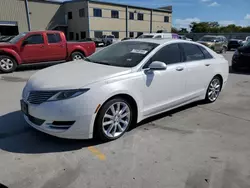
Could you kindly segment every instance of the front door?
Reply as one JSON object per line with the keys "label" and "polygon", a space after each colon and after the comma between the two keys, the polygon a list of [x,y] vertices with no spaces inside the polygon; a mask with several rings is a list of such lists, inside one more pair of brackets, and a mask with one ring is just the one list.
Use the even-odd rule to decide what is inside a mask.
{"label": "front door", "polygon": [[20,49],[20,53],[24,64],[25,63],[37,63],[42,62],[47,60],[48,56],[48,52],[45,45],[44,38],[42,34],[34,34],[29,36],[24,40],[24,42]]}
{"label": "front door", "polygon": [[[183,103],[184,100],[183,97],[185,94],[185,83],[186,79],[185,75],[186,70],[185,63],[182,62],[182,58],[180,49],[178,44],[171,44],[164,47],[157,52],[143,68],[144,82],[143,96],[144,116],[148,116],[154,114],[156,114]],[[154,61],[159,61],[164,62],[167,66],[166,70],[156,70],[152,71],[147,69],[149,64]]]}

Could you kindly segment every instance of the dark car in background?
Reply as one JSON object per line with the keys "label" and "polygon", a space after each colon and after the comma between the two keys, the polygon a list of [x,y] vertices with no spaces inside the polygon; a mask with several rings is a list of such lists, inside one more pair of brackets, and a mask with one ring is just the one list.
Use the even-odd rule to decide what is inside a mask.
{"label": "dark car in background", "polygon": [[121,40],[122,41],[133,39],[134,38],[126,37]]}
{"label": "dark car in background", "polygon": [[96,47],[104,46],[104,43],[102,39],[100,38],[84,38],[86,39],[82,39],[81,42],[90,42],[91,41],[95,43]]}
{"label": "dark car in background", "polygon": [[231,39],[230,41],[229,39],[228,46],[229,47],[227,47],[229,51],[232,49],[236,49],[243,45],[243,41],[238,39]]}
{"label": "dark car in background", "polygon": [[16,36],[0,36],[0,42],[7,42],[11,40],[11,39],[15,37]]}
{"label": "dark car in background", "polygon": [[250,41],[246,43],[242,46],[237,49],[234,54],[232,60],[232,68],[234,71],[238,71],[243,68],[247,68],[250,69]]}

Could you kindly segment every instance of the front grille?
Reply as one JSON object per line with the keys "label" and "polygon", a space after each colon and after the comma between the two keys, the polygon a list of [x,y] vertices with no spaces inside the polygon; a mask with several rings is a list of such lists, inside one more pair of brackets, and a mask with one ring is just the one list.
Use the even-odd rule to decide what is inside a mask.
{"label": "front grille", "polygon": [[58,92],[56,91],[31,91],[28,97],[28,100],[27,101],[32,104],[40,104],[47,101],[50,98]]}

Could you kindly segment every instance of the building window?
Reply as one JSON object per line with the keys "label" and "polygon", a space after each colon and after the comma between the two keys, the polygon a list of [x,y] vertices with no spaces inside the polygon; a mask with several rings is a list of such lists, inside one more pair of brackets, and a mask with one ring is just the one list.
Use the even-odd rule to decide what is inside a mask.
{"label": "building window", "polygon": [[79,39],[79,35],[80,34],[76,33],[76,38],[77,42]]}
{"label": "building window", "polygon": [[72,19],[72,12],[68,12],[68,18],[69,20]]}
{"label": "building window", "polygon": [[59,33],[48,33],[47,35],[48,43],[60,43],[61,42],[61,38]]}
{"label": "building window", "polygon": [[79,17],[85,17],[85,9],[83,8],[79,10]]}
{"label": "building window", "polygon": [[102,10],[100,9],[95,8],[94,7],[93,12],[94,17],[102,17]]}
{"label": "building window", "polygon": [[103,34],[102,31],[95,31],[94,33],[94,37],[97,38],[101,38]]}
{"label": "building window", "polygon": [[169,16],[164,16],[164,22],[169,22]]}
{"label": "building window", "polygon": [[141,36],[142,34],[143,36],[143,32],[137,32],[137,37]]}
{"label": "building window", "polygon": [[144,20],[144,18],[142,17],[144,17],[143,13],[138,13],[137,17],[138,15],[138,20]]}
{"label": "building window", "polygon": [[87,32],[83,31],[81,33],[81,39],[85,39],[86,37],[86,33]]}
{"label": "building window", "polygon": [[69,40],[74,40],[74,32],[69,32]]}
{"label": "building window", "polygon": [[115,38],[119,38],[119,32],[112,32],[112,36],[113,34]]}
{"label": "building window", "polygon": [[133,12],[129,12],[129,18],[130,20],[134,20],[134,13]]}
{"label": "building window", "polygon": [[134,36],[134,32],[130,32],[129,35],[130,38],[133,38]]}
{"label": "building window", "polygon": [[119,18],[119,12],[115,10],[111,10],[111,18]]}

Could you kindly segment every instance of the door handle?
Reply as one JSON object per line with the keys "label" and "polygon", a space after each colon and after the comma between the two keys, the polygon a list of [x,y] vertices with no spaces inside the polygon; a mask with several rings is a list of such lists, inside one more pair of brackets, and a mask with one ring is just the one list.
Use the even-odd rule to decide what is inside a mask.
{"label": "door handle", "polygon": [[205,66],[210,66],[210,64],[205,64]]}
{"label": "door handle", "polygon": [[182,67],[177,67],[176,69],[177,71],[181,71],[185,69]]}

